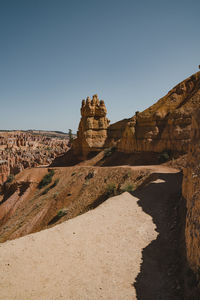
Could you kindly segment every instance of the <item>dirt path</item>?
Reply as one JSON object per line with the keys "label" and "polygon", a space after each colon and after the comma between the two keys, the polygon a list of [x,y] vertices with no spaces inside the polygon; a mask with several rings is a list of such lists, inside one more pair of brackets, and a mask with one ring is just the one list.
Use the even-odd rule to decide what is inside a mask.
{"label": "dirt path", "polygon": [[138,299],[143,300],[171,300],[180,299],[179,283],[174,281],[177,273],[176,252],[176,233],[174,229],[176,218],[176,201],[180,191],[181,179],[180,175],[173,170],[169,173],[156,169],[160,174],[158,179],[150,183],[140,191],[136,191],[134,195],[127,193],[111,198],[95,209],[83,215],[77,217],[50,229],[18,239],[0,245],[0,299],[33,300],[77,299],[93,300],[97,299],[126,300]]}

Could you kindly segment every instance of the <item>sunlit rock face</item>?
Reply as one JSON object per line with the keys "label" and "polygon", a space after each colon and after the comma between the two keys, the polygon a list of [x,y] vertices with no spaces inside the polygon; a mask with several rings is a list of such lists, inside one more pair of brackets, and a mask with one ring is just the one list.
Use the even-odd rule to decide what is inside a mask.
{"label": "sunlit rock face", "polygon": [[85,100],[82,101],[81,114],[81,118],[77,134],[77,139],[73,143],[73,149],[74,153],[82,158],[86,158],[89,153],[93,152],[97,152],[101,151],[104,147],[105,142],[107,137],[107,129],[110,121],[106,117],[107,111],[103,100],[99,100],[97,95],[94,95],[91,100],[88,96],[85,102]]}
{"label": "sunlit rock face", "polygon": [[138,112],[128,121],[118,145],[118,149],[120,152],[131,153],[137,151],[146,151],[161,152],[165,150],[169,150],[176,152],[184,153],[188,151],[188,146],[190,142],[190,137],[192,114],[199,106],[200,102],[200,72],[196,73],[176,86],[171,91],[152,106],[142,112]]}

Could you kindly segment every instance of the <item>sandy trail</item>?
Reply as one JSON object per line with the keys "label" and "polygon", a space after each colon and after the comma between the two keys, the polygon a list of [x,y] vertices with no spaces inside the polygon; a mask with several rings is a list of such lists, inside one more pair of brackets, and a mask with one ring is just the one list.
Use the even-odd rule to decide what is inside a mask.
{"label": "sandy trail", "polygon": [[[92,300],[99,299],[124,300],[143,299],[137,296],[137,285],[133,284],[140,273],[140,266],[142,262],[142,250],[157,238],[156,228],[151,216],[143,211],[143,207],[138,205],[139,198],[133,196],[128,193],[124,193],[120,196],[112,197],[95,209],[50,229],[26,236],[16,240],[9,241],[0,245],[0,299],[31,300],[79,299]],[[165,193],[165,200],[169,200],[171,195],[169,185],[165,185],[165,179],[158,179],[152,183],[157,189],[154,201],[161,202],[163,193]],[[149,198],[153,199],[154,193],[154,188]],[[157,298],[143,298],[155,300]]]}

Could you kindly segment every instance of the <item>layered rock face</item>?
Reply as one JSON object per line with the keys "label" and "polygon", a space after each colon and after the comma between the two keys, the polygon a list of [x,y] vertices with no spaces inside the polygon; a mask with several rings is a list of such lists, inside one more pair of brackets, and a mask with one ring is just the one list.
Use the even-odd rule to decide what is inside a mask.
{"label": "layered rock face", "polygon": [[183,196],[186,200],[187,205],[186,226],[185,232],[187,253],[187,258],[190,266],[197,276],[198,281],[200,281],[200,109],[194,116],[192,122],[192,137],[189,149],[187,166],[184,170],[184,175],[183,184],[182,188]]}
{"label": "layered rock face", "polygon": [[81,114],[81,118],[77,134],[77,139],[73,143],[72,147],[74,154],[82,158],[86,158],[89,153],[93,152],[97,152],[101,151],[104,147],[105,142],[107,137],[107,129],[110,121],[106,117],[107,111],[103,100],[99,100],[97,95],[94,95],[91,100],[88,96],[85,102],[85,100],[82,101]]}
{"label": "layered rock face", "polygon": [[182,82],[175,87],[165,96],[149,108],[140,113],[138,112],[128,121],[118,145],[118,151],[128,153],[135,152],[161,152],[165,150],[169,150],[180,153],[186,153],[190,142],[191,120],[192,114],[199,105],[200,103],[200,72],[198,72]]}

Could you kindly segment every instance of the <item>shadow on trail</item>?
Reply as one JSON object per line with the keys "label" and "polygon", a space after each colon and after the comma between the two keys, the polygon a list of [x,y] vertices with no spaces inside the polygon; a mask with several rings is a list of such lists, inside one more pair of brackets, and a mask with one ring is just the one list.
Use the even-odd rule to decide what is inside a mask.
{"label": "shadow on trail", "polygon": [[132,285],[136,288],[137,299],[142,300],[177,300],[184,299],[183,294],[183,281],[181,276],[182,272],[182,267],[185,248],[184,238],[185,206],[181,197],[181,192],[182,174],[180,173],[157,174],[158,176],[156,181],[152,182],[144,187],[139,189],[131,194],[139,199],[138,205],[142,207],[143,211],[151,216],[156,227],[158,234],[157,239],[151,242],[142,252],[142,262],[140,272]]}

